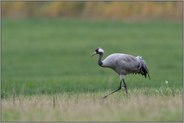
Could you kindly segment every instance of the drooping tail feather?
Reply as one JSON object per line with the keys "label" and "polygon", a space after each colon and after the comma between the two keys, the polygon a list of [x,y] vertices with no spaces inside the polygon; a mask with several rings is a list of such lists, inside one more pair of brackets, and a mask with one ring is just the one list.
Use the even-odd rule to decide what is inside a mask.
{"label": "drooping tail feather", "polygon": [[140,61],[140,75],[141,73],[144,77],[145,75],[145,78],[148,76],[150,80],[150,77],[148,67],[146,64],[145,60],[140,56],[137,56],[137,57]]}
{"label": "drooping tail feather", "polygon": [[149,80],[150,78],[149,71],[147,66],[148,65],[144,64],[143,65],[141,68],[142,73],[140,73],[146,77],[144,78],[146,78],[148,74]]}

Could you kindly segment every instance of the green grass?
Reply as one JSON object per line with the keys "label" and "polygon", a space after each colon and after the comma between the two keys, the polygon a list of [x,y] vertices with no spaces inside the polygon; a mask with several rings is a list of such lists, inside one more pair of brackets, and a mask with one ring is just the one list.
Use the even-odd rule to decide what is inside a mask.
{"label": "green grass", "polygon": [[[18,20],[2,19],[2,84],[1,97],[3,98],[2,117],[4,121],[21,120],[54,120],[58,121],[75,120],[82,120],[93,121],[97,120],[104,121],[112,120],[117,121],[131,121],[131,119],[139,121],[181,121],[182,83],[182,22],[162,21],[124,22],[125,21],[95,21],[83,20],[61,19],[44,19]],[[122,110],[124,104],[119,102],[125,100],[125,96],[120,92],[110,97],[108,105],[104,105],[99,102],[100,98],[106,93],[118,87],[119,83],[119,77],[113,70],[102,68],[97,65],[97,57],[90,57],[94,50],[100,46],[105,50],[105,57],[110,54],[115,52],[119,52],[143,56],[147,63],[149,68],[151,79],[146,79],[142,76],[138,75],[130,75],[126,76],[125,80],[128,86],[130,95],[130,100],[125,104],[126,110]],[[64,106],[71,106],[67,113],[65,113],[61,116],[62,111],[50,109],[48,104],[43,101],[54,95],[59,95],[59,100],[65,99],[68,101],[62,103]],[[92,101],[96,100],[94,104],[89,105],[95,107],[92,113],[88,114],[90,108],[84,107],[89,104],[83,100],[86,98]],[[147,108],[139,107],[139,102],[137,105],[132,102],[141,100],[139,99],[148,100],[143,104],[148,104]],[[77,115],[71,110],[76,106],[80,106],[77,108],[82,108],[83,114]],[[27,109],[25,104],[29,103],[31,108],[35,103],[32,99],[36,98],[36,107],[29,112],[30,108]],[[22,100],[13,104],[12,99],[15,95],[15,100]],[[141,112],[134,112],[133,106],[139,111]],[[113,110],[113,103],[118,105]],[[75,96],[79,97],[76,103]],[[58,109],[63,108],[61,103]],[[162,106],[164,101],[167,106]],[[127,115],[126,112],[128,112],[133,115]],[[71,105],[67,104],[66,102],[71,102]],[[158,107],[153,110],[154,105]],[[93,95],[90,99],[88,95]],[[155,99],[155,103],[150,101]],[[49,107],[44,110],[44,106]],[[164,83],[167,79],[168,84]],[[40,116],[36,117],[37,112]],[[44,114],[50,111],[50,114]],[[23,108],[19,108],[24,104]],[[63,94],[68,95],[63,97]],[[114,112],[113,116],[111,112]],[[94,115],[96,113],[99,115]]]}
{"label": "green grass", "polygon": [[140,55],[144,57],[149,67],[151,80],[145,79],[141,76],[135,75],[125,77],[129,88],[140,88],[144,87],[153,88],[158,88],[165,85],[164,81],[168,79],[170,87],[182,88],[182,25],[178,22],[167,22],[163,21],[149,22],[130,22],[96,21],[74,20],[65,19],[57,20],[41,20],[37,19],[29,20],[12,20],[4,19],[2,23],[2,91],[4,95],[19,94],[21,93],[27,95],[47,93],[57,93],[69,91],[78,92],[84,92],[89,91],[91,92],[116,88],[119,84],[119,76],[111,70],[100,68],[97,64],[97,56],[92,58],[90,56],[98,46],[102,47],[105,51],[105,56],[106,56],[114,52],[128,53],[134,55]]}

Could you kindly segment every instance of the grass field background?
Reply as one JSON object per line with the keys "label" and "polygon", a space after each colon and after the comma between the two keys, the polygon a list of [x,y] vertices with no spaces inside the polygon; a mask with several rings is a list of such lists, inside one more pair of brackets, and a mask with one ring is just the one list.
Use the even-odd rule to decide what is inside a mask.
{"label": "grass field background", "polygon": [[[56,121],[65,120],[85,120],[93,121],[97,120],[104,121],[108,120],[119,121],[170,121],[182,121],[182,113],[182,23],[174,21],[144,21],[136,22],[99,20],[99,21],[72,19],[54,19],[50,20],[44,19],[26,19],[18,20],[2,19],[2,86],[1,90],[2,104],[2,118],[4,121],[25,120],[51,120]],[[104,95],[112,90],[117,88],[119,84],[119,77],[113,70],[101,68],[97,65],[97,57],[91,57],[91,55],[97,47],[102,47],[105,51],[104,57],[115,52],[119,52],[131,54],[136,56],[141,55],[146,61],[149,68],[151,79],[146,79],[142,76],[136,75],[129,75],[125,78],[130,94],[130,100],[124,105],[125,96],[120,91],[107,99],[108,105],[104,105],[99,102]],[[49,104],[45,100],[49,100],[52,104],[55,96],[59,97],[56,102],[60,104],[58,109],[62,108],[62,103],[64,107],[76,105],[84,109],[77,115],[69,108],[65,114],[64,109],[59,111],[52,108],[51,114],[45,114],[44,112],[51,110]],[[133,101],[140,101],[140,97],[144,100],[149,108],[145,110],[137,105],[138,110],[143,111],[143,114],[134,112]],[[88,111],[85,107],[88,105],[87,101],[94,102],[91,106],[101,110],[83,116]],[[127,106],[130,102],[130,107],[123,111],[112,110],[118,114],[116,115],[111,113],[113,106],[117,104],[114,108],[123,110],[123,105]],[[39,111],[33,109],[30,113],[26,107],[36,104],[35,108],[40,105],[43,105]],[[152,112],[152,104],[156,105],[158,110],[154,112],[154,116]],[[127,110],[133,116],[124,117]],[[36,112],[42,114],[42,117],[37,117],[33,114]],[[21,106],[25,101],[26,106],[22,109]],[[163,107],[162,101],[166,103],[166,107]],[[96,118],[95,113],[101,116]],[[85,100],[86,97],[86,103],[80,103]],[[146,113],[152,113],[147,117]],[[78,102],[75,103],[76,96]],[[168,113],[163,116],[163,112]],[[167,79],[168,84],[164,83]],[[33,101],[37,99],[36,103]],[[158,108],[160,106],[164,108]]]}

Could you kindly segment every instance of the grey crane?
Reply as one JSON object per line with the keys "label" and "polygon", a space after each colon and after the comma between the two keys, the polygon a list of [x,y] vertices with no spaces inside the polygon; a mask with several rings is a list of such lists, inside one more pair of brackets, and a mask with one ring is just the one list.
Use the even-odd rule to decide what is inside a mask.
{"label": "grey crane", "polygon": [[[128,54],[118,53],[114,53],[108,56],[102,61],[102,58],[104,54],[104,50],[100,47],[95,50],[95,52],[91,55],[93,56],[97,54],[99,55],[98,61],[98,65],[102,67],[105,67],[113,69],[115,72],[119,74],[120,78],[120,84],[118,88],[105,96],[103,97],[105,98],[110,95],[117,91],[121,90],[122,87],[126,88],[125,89],[126,94],[128,94],[127,87],[127,86],[124,79],[126,75],[131,74],[140,74],[146,77],[148,76],[150,79],[149,72],[149,71],[145,61],[141,56],[135,56],[137,57]],[[122,84],[123,81],[123,86]]]}

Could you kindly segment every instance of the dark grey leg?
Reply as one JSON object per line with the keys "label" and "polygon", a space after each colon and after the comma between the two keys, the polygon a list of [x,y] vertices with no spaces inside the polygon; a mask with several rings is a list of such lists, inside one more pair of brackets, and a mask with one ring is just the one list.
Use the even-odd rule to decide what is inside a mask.
{"label": "dark grey leg", "polygon": [[113,93],[118,91],[121,90],[122,85],[122,81],[121,79],[119,88],[113,91],[107,95],[102,98],[105,98],[110,95],[113,94]]}
{"label": "dark grey leg", "polygon": [[123,78],[123,82],[125,89],[126,94],[128,94],[127,87],[127,86],[124,79]]}

